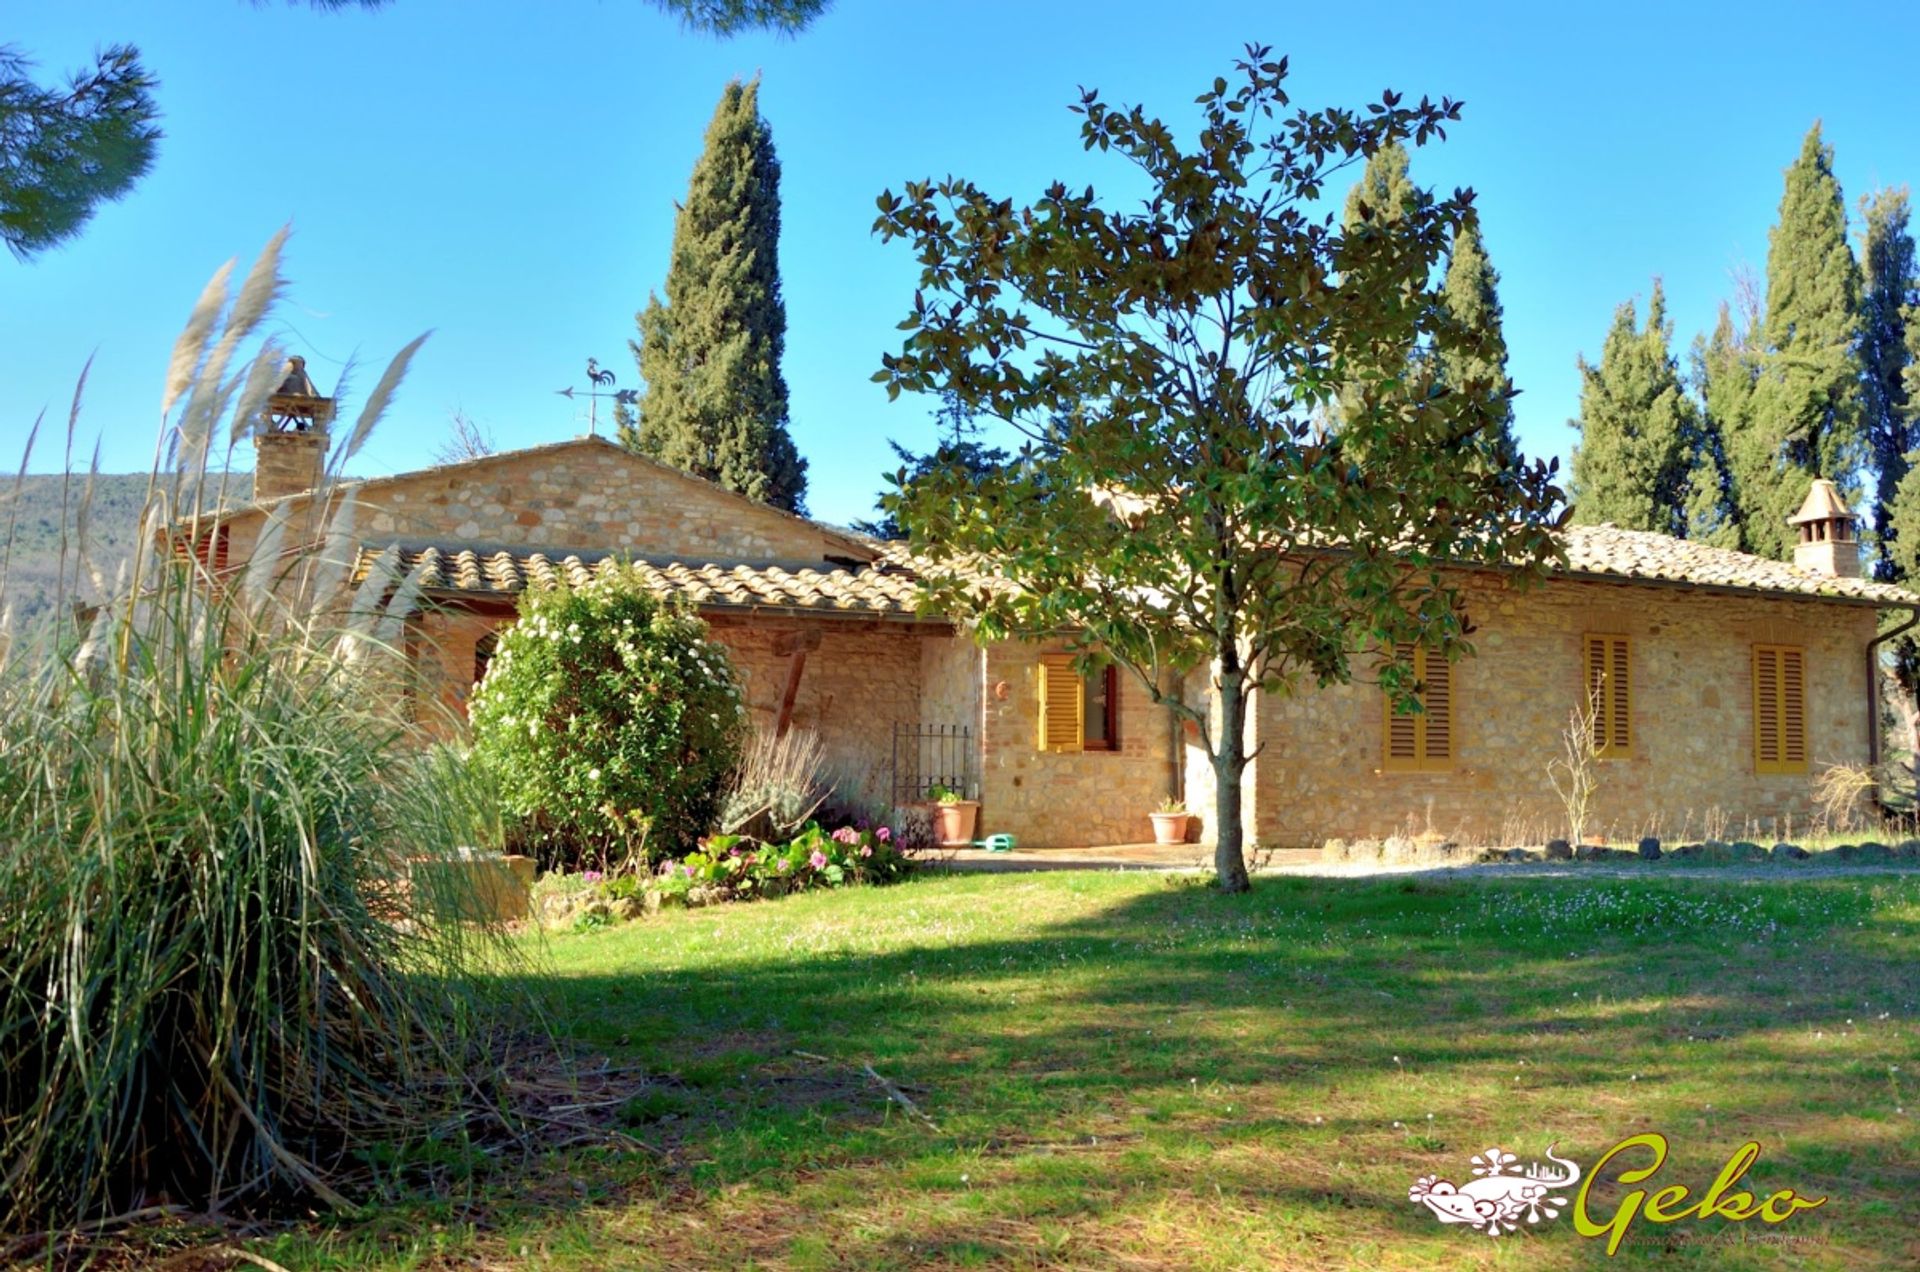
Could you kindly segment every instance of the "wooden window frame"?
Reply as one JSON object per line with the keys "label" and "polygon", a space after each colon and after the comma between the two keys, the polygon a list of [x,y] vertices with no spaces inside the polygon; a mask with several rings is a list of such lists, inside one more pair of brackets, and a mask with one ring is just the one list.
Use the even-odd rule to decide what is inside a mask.
{"label": "wooden window frame", "polygon": [[[1036,668],[1036,749],[1044,752],[1113,754],[1121,750],[1118,666],[1109,663],[1084,675],[1075,666],[1075,654],[1063,652],[1041,653]],[[1105,739],[1092,739],[1087,736],[1088,684],[1097,675],[1105,691]]]}
{"label": "wooden window frame", "polygon": [[[1429,674],[1429,651],[1425,646],[1401,646],[1397,655],[1410,663],[1420,687],[1417,697],[1423,708],[1422,713],[1401,715],[1395,712],[1391,695],[1382,692],[1382,769],[1389,772],[1412,773],[1446,773],[1455,770],[1457,751],[1458,688],[1453,666],[1441,658],[1438,665],[1445,670],[1431,680]],[[1396,718],[1413,720],[1413,755],[1393,755],[1393,725]],[[1444,754],[1432,755],[1436,731],[1433,720],[1437,713],[1439,717],[1439,734]],[[1429,705],[1429,692],[1438,687],[1443,704],[1437,709]]]}
{"label": "wooden window frame", "polygon": [[[1633,639],[1625,634],[1596,632],[1583,636],[1581,670],[1583,699],[1594,712],[1593,728],[1596,758],[1604,760],[1631,759],[1634,753]],[[1597,646],[1601,655],[1599,684],[1595,683],[1594,654]]]}
{"label": "wooden window frame", "polygon": [[483,679],[496,653],[500,634],[498,627],[481,633],[475,638],[473,656],[474,685],[476,688]]}
{"label": "wooden window frame", "polygon": [[[1809,772],[1806,709],[1806,647],[1783,644],[1755,643],[1751,651],[1753,755],[1755,773],[1762,775],[1804,775]],[[1770,660],[1772,668],[1771,685],[1762,669]],[[1766,723],[1771,717],[1776,735],[1770,740]]]}
{"label": "wooden window frame", "polygon": [[[1109,662],[1082,679],[1082,750],[1086,752],[1114,753],[1121,749],[1119,733],[1119,687],[1118,666]],[[1087,684],[1094,675],[1100,678],[1104,692],[1104,708],[1103,719],[1105,738],[1096,740],[1086,736],[1087,709],[1085,702]]]}

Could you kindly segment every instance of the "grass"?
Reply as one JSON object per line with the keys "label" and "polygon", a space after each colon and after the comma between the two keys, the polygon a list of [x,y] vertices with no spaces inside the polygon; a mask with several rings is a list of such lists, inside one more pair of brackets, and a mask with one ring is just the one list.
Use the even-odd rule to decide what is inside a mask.
{"label": "grass", "polygon": [[[634,1074],[614,1121],[659,1154],[586,1149],[476,1178],[468,1193],[354,1223],[330,1221],[255,1247],[293,1269],[541,1268],[1582,1267],[1606,1263],[1599,1243],[1576,1236],[1567,1217],[1499,1243],[1437,1222],[1406,1195],[1421,1174],[1465,1180],[1469,1155],[1496,1144],[1533,1159],[1552,1142],[1585,1167],[1624,1136],[1658,1129],[1674,1150],[1659,1180],[1704,1189],[1728,1154],[1750,1137],[1764,1146],[1750,1182],[1832,1199],[1781,1230],[1714,1222],[1638,1227],[1617,1263],[1669,1267],[1912,1267],[1919,1259],[1920,1131],[1919,875],[1795,875],[1787,880],[1268,879],[1234,899],[1164,875],[1054,874],[933,878],[900,886],[680,913],[614,930],[556,937],[539,986],[562,1033]],[[864,1074],[862,1064],[898,1085],[929,1126]],[[1596,1191],[1596,1213],[1611,1214],[1618,1187]]]}

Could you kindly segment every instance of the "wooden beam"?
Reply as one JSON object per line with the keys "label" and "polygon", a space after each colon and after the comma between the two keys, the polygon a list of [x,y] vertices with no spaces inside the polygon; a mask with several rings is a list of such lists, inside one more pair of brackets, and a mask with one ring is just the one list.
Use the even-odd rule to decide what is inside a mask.
{"label": "wooden beam", "polygon": [[776,719],[775,737],[784,737],[790,728],[793,711],[808,652],[803,648],[794,651],[790,656],[787,676]]}
{"label": "wooden beam", "polygon": [[716,607],[701,607],[700,614],[714,631],[732,630],[783,631],[796,630],[795,623],[805,624],[807,630],[818,630],[824,634],[863,635],[882,633],[897,634],[902,637],[944,637],[956,634],[957,629],[949,620],[901,619],[870,619],[831,615],[812,616],[803,614],[758,612],[738,607]]}
{"label": "wooden beam", "polygon": [[788,657],[796,653],[816,651],[820,647],[822,634],[818,628],[775,632],[772,644],[772,653],[777,657]]}

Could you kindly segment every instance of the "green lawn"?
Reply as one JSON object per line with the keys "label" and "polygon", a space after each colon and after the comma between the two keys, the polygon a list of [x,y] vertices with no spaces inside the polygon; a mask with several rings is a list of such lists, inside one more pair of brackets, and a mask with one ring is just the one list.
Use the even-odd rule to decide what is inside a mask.
{"label": "green lawn", "polygon": [[[1534,1269],[1606,1264],[1601,1243],[1576,1236],[1569,1215],[1499,1242],[1437,1221],[1406,1192],[1424,1174],[1465,1182],[1472,1153],[1497,1144],[1531,1160],[1553,1143],[1585,1167],[1626,1135],[1659,1130],[1674,1154],[1654,1186],[1683,1181],[1697,1194],[1745,1139],[1764,1146],[1748,1182],[1832,1199],[1780,1228],[1712,1222],[1639,1227],[1615,1263],[1669,1267],[1916,1267],[1920,1250],[1920,875],[1831,873],[1775,881],[1473,878],[1454,881],[1262,879],[1251,896],[1224,898],[1192,882],[1136,873],[933,877],[901,886],[686,912],[613,930],[551,938],[538,986],[562,1035],[633,1070],[624,1123],[663,1155],[585,1147],[476,1179],[465,1196],[266,1240],[252,1247],[291,1268],[1496,1267]],[[932,1126],[891,1102],[861,1064],[902,1086]],[[1596,1190],[1596,1214],[1611,1214],[1622,1189]]]}

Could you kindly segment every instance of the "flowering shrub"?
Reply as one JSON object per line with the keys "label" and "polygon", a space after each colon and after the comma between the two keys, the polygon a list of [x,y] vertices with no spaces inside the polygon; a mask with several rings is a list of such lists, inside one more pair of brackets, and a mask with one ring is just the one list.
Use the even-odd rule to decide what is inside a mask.
{"label": "flowering shrub", "polygon": [[550,869],[676,855],[712,825],[723,784],[739,760],[744,714],[730,661],[697,617],[658,601],[634,571],[622,568],[598,576],[582,587],[530,590],[522,597],[519,622],[501,632],[492,661],[470,704],[475,759],[491,770],[509,819],[508,840]]}
{"label": "flowering shrub", "polygon": [[[716,835],[704,840],[701,849],[661,863],[650,874],[603,877],[594,871],[544,874],[534,889],[536,908],[552,925],[573,928],[599,926],[614,912],[607,904],[630,900],[640,903],[634,913],[648,912],[662,904],[703,904],[786,895],[816,888],[887,883],[906,875],[912,864],[892,828],[842,828],[830,833],[811,823],[798,836],[785,844],[769,844],[742,836]],[[547,897],[560,904],[540,904]]]}
{"label": "flowering shrub", "polygon": [[910,863],[894,842],[893,832],[886,826],[873,830],[844,827],[829,834],[813,822],[787,844],[766,844],[736,836],[713,836],[704,842],[703,849],[663,868],[677,871],[696,886],[722,890],[728,896],[780,895],[822,886],[888,882],[905,873]]}

